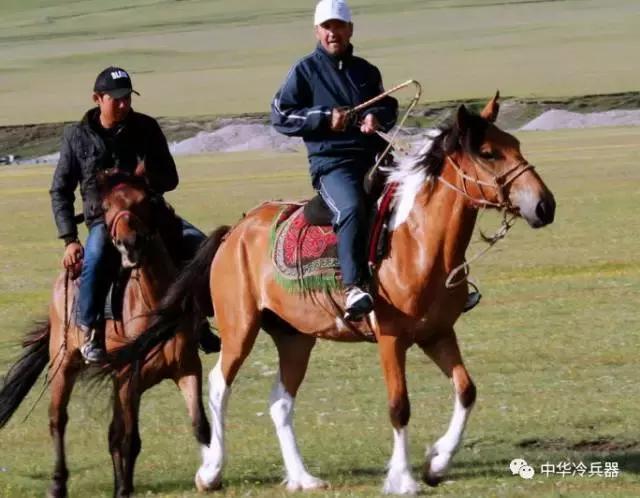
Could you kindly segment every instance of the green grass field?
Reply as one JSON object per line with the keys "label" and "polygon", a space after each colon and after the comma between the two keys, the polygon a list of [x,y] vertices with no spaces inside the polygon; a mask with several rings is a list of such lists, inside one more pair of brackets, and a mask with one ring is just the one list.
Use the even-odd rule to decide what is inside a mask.
{"label": "green grass field", "polygon": [[[106,4],[98,0],[55,1],[51,0],[3,0],[0,10],[0,125],[77,120],[90,104],[90,93],[96,73],[109,64],[119,64],[130,70],[142,95],[134,104],[140,110],[160,116],[211,115],[248,112],[264,112],[293,62],[313,49],[312,12],[316,0],[242,0],[237,2],[202,0],[113,0]],[[640,23],[640,4],[635,0],[575,0],[553,1],[509,0],[352,0],[356,30],[354,41],[357,52],[381,67],[387,86],[412,78],[423,82],[426,101],[491,96],[497,87],[506,95],[546,97],[636,91],[640,75],[640,66],[635,63],[640,46],[637,28]]]}
{"label": "green grass field", "polygon": [[[640,401],[637,383],[640,328],[638,293],[640,273],[638,205],[640,201],[640,129],[622,128],[519,134],[526,154],[557,196],[557,222],[537,232],[520,222],[505,241],[473,269],[485,296],[480,306],[457,324],[459,340],[480,394],[463,445],[445,485],[425,493],[430,496],[483,497],[630,497],[640,495],[640,437],[637,425]],[[333,484],[332,490],[312,496],[378,496],[392,440],[376,349],[370,345],[345,345],[323,342],[318,345],[296,407],[296,423],[302,451],[312,471]],[[4,167],[0,173],[0,372],[5,372],[18,350],[13,346],[31,322],[44,312],[63,245],[56,241],[47,192],[52,172],[51,167]],[[298,155],[238,154],[178,158],[182,182],[179,192],[168,196],[182,215],[207,230],[236,220],[241,212],[268,198],[302,198],[310,193],[304,157]],[[283,496],[281,459],[267,409],[267,398],[276,368],[275,353],[267,337],[261,337],[235,384],[228,417],[228,460],[224,496]],[[142,449],[135,480],[139,495],[196,497],[192,480],[200,460],[180,394],[167,382],[145,396],[142,407]],[[38,394],[35,389],[11,422],[0,434],[0,497],[43,496],[52,468],[52,451],[48,435],[46,394],[27,421],[22,421]],[[71,404],[68,437],[71,496],[111,496],[112,482],[110,459],[107,450],[108,398],[79,387]],[[413,418],[410,425],[412,463],[419,467],[424,449],[446,430],[453,403],[450,384],[418,350],[411,350],[408,363]],[[544,476],[539,474],[541,464],[564,462],[618,462],[621,473],[618,478]],[[508,463],[515,457],[525,458],[538,473],[530,482],[509,474]],[[497,217],[486,214],[480,225],[488,230],[496,226]],[[205,357],[206,368],[212,368],[215,357]],[[482,247],[473,243],[470,253]]]}

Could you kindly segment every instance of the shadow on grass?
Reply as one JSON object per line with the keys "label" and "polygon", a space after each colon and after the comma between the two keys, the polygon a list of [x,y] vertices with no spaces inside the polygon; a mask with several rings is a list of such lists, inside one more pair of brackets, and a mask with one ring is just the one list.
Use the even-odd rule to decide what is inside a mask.
{"label": "shadow on grass", "polygon": [[529,448],[538,452],[546,450],[551,451],[548,460],[552,462],[566,460],[569,455],[574,462],[581,461],[588,465],[592,462],[617,462],[620,473],[640,474],[640,443],[636,441],[622,441],[607,437],[599,437],[599,438],[574,442],[563,439],[541,439],[535,438],[522,440],[516,446],[520,448]]}
{"label": "shadow on grass", "polygon": [[[510,475],[509,466],[511,459],[490,460],[483,461],[457,462],[454,459],[450,470],[446,477],[447,479],[458,480],[470,479],[479,477],[492,478],[507,477]],[[420,467],[420,472],[423,470]]]}
{"label": "shadow on grass", "polygon": [[[166,493],[195,492],[195,485],[193,477],[184,477],[171,480],[164,480],[152,483],[148,482],[139,482],[135,483],[135,493],[141,495],[155,493]],[[223,478],[223,484],[222,493],[226,487],[238,488],[247,485],[259,487],[262,486],[271,486],[278,485],[283,481],[283,477],[278,475],[262,475],[252,474],[241,476],[233,476],[229,478]]]}
{"label": "shadow on grass", "polygon": [[[29,479],[43,481],[48,482],[52,480],[53,471],[54,467],[54,461],[52,457],[50,467],[45,469],[34,472],[28,472],[16,474]],[[75,466],[69,469],[70,475],[71,480],[75,474],[79,474],[87,471],[94,470],[100,467],[100,464],[91,464],[93,465]]]}
{"label": "shadow on grass", "polygon": [[639,475],[640,473],[640,451],[631,451],[633,452],[595,453],[585,454],[583,457],[583,461],[588,462],[617,462],[620,473],[629,473]]}

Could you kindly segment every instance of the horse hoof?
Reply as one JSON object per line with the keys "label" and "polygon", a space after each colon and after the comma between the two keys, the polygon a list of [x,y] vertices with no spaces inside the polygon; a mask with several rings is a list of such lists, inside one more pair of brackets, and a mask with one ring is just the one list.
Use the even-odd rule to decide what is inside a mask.
{"label": "horse hoof", "polygon": [[197,491],[201,493],[205,493],[214,491],[222,489],[222,483],[220,478],[216,479],[210,484],[206,484],[201,478],[198,471],[195,477],[195,483]]}
{"label": "horse hoof", "polygon": [[442,481],[442,476],[438,476],[427,471],[427,472],[423,473],[423,479],[426,484],[431,487],[437,487]]}
{"label": "horse hoof", "polygon": [[440,453],[436,450],[432,448],[427,455],[427,459],[423,467],[423,480],[429,487],[436,487],[442,482],[451,462],[451,453]]}
{"label": "horse hoof", "polygon": [[67,498],[67,492],[66,487],[61,487],[56,485],[52,485],[48,490],[46,496],[48,498]]}
{"label": "horse hoof", "polygon": [[286,484],[286,488],[288,492],[307,491],[325,489],[330,488],[329,483],[313,476],[309,475],[297,480],[287,480]]}

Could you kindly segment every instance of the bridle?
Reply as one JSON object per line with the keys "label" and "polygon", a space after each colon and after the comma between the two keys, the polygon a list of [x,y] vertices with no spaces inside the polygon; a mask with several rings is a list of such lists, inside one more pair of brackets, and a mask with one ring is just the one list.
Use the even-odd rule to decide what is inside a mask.
{"label": "bridle", "polygon": [[[461,180],[461,188],[445,180],[441,175],[437,178],[449,188],[469,199],[475,207],[495,207],[503,212],[503,219],[500,226],[492,236],[481,236],[489,245],[470,259],[464,261],[450,272],[445,282],[445,287],[450,289],[456,287],[466,281],[477,290],[475,284],[467,278],[470,270],[470,264],[486,254],[497,242],[505,237],[515,222],[517,216],[513,213],[509,218],[508,213],[512,213],[513,208],[506,191],[508,186],[526,171],[533,170],[534,166],[525,160],[520,161],[499,175],[495,175],[486,164],[473,157],[471,159],[474,165],[474,171],[475,177],[471,176],[464,171],[451,155],[447,155],[446,159],[452,166]],[[467,181],[477,185],[481,198],[475,197],[468,193]],[[483,187],[493,188],[496,192],[497,202],[491,201],[486,197]],[[478,173],[479,168],[491,178],[489,182],[480,180]],[[463,278],[455,279],[461,271]]]}
{"label": "bridle", "polygon": [[[139,216],[138,216],[130,210],[124,209],[116,213],[116,214],[109,224],[108,228],[112,241],[116,241],[117,229],[118,225],[123,219],[130,220],[136,220],[141,227],[145,227],[145,225],[142,221]],[[143,232],[138,233],[138,236],[145,242],[149,239],[149,235],[145,229]]]}
{"label": "bridle", "polygon": [[[471,176],[464,171],[451,155],[447,155],[446,159],[452,166],[461,180],[462,188],[459,187],[442,178],[441,174],[437,179],[451,189],[459,193],[471,201],[474,206],[487,207],[494,207],[499,209],[508,211],[513,208],[506,191],[507,187],[520,176],[527,171],[534,169],[534,166],[525,160],[520,161],[503,173],[499,175],[495,175],[486,164],[474,157],[471,157],[474,167],[474,171],[475,177]],[[471,182],[479,187],[481,198],[475,197],[468,193],[467,182]],[[491,201],[486,197],[483,187],[493,188],[496,192],[497,202]],[[479,169],[488,175],[491,181],[487,182],[480,179],[478,175]]]}

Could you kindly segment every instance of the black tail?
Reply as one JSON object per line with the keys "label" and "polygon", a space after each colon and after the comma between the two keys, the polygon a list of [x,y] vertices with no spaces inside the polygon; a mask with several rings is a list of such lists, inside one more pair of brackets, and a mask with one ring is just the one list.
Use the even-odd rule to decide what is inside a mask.
{"label": "black tail", "polygon": [[50,322],[49,321],[38,326],[27,334],[23,340],[23,349],[20,359],[12,366],[3,380],[0,391],[0,428],[4,427],[35,383],[49,361],[49,350]]}
{"label": "black tail", "polygon": [[113,351],[109,356],[109,364],[112,369],[120,369],[138,360],[143,360],[151,351],[172,338],[176,334],[178,325],[187,318],[191,319],[194,331],[205,316],[213,316],[213,307],[210,296],[209,287],[210,268],[215,254],[231,227],[221,226],[214,231],[202,245],[193,259],[180,273],[177,278],[167,291],[156,310],[152,312],[149,327],[137,338],[129,344]]}

